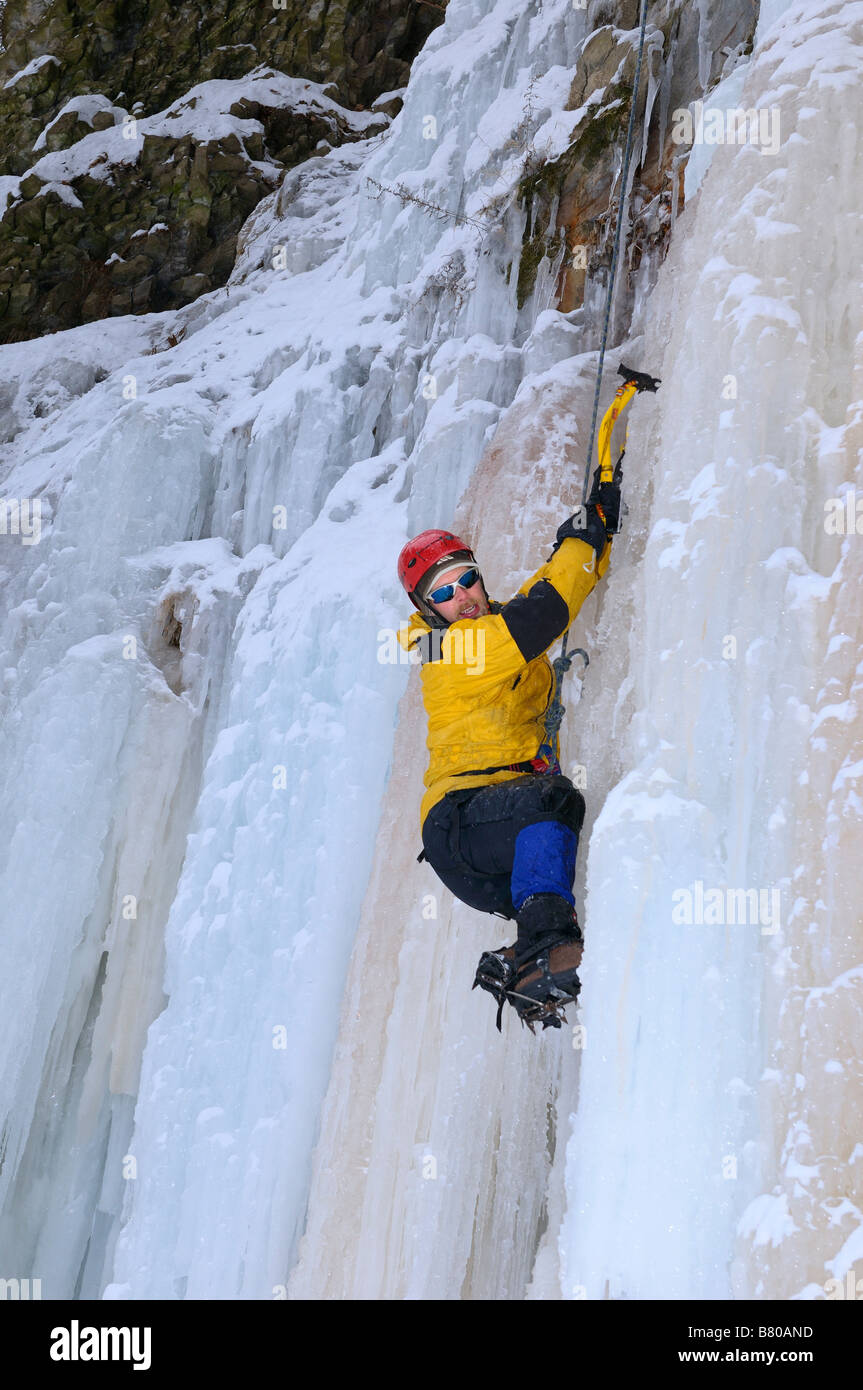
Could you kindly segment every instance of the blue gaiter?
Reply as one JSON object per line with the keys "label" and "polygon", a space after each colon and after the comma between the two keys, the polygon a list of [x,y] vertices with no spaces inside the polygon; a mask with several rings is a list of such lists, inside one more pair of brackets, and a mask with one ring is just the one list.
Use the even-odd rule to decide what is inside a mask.
{"label": "blue gaiter", "polygon": [[559,895],[573,905],[575,900],[571,890],[574,879],[577,837],[573,829],[559,822],[546,820],[523,827],[516,838],[511,879],[511,894],[514,907],[518,911],[528,897],[534,894],[551,893]]}

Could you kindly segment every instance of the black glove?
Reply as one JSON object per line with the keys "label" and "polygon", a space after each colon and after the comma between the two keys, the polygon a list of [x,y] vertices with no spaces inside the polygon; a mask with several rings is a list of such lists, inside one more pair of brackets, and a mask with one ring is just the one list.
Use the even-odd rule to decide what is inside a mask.
{"label": "black glove", "polygon": [[620,528],[622,468],[622,452],[613,471],[612,481],[601,482],[599,467],[594,473],[592,489],[587,504],[601,507],[605,520],[605,529],[609,537],[618,532]]}
{"label": "black glove", "polygon": [[553,555],[565,539],[572,538],[584,541],[594,547],[598,558],[602,555],[607,543],[606,526],[593,502],[589,502],[580,508],[557,529],[557,539],[551,553]]}

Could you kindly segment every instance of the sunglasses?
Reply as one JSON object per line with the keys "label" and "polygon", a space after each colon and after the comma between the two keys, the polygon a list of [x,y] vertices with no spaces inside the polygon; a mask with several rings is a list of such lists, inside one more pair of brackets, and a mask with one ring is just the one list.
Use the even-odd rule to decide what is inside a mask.
{"label": "sunglasses", "polygon": [[468,589],[478,582],[480,575],[479,569],[473,568],[466,571],[456,582],[444,585],[431,592],[426,598],[436,605],[448,602],[453,598],[457,586]]}

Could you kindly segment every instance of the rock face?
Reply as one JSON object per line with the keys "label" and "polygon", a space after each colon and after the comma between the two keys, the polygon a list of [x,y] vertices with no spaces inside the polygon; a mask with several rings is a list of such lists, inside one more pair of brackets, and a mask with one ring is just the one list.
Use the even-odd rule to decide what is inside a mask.
{"label": "rock face", "polygon": [[[196,84],[215,78],[238,79],[263,62],[289,75],[335,85],[334,99],[351,108],[370,107],[378,94],[405,86],[411,63],[430,32],[442,21],[445,9],[409,0],[358,0],[215,0],[205,5],[163,0],[129,0],[121,6],[101,0],[7,0],[0,23],[4,52],[0,54],[0,168],[6,173],[22,174],[32,162],[28,154],[43,128],[73,96],[107,89],[131,108],[138,102],[149,111],[165,109]],[[10,87],[3,84],[44,54],[56,57]]]}
{"label": "rock face", "polygon": [[99,3],[71,4],[69,0],[7,0],[2,17],[0,68],[0,192],[0,343],[22,340],[110,315],[176,308],[226,281],[233,264],[238,230],[256,204],[280,182],[285,170],[346,140],[361,139],[384,129],[401,104],[395,90],[405,87],[412,59],[444,15],[445,7],[391,0],[315,0],[311,3],[253,4]]}
{"label": "rock face", "polygon": [[[611,5],[605,0],[594,0],[588,7],[588,28],[593,30],[581,51],[566,110],[584,112],[562,157],[533,166],[524,176],[519,190],[528,212],[519,272],[519,305],[524,303],[532,289],[541,258],[556,259],[561,266],[556,305],[564,313],[582,305],[587,279],[601,284],[603,266],[609,265],[619,200],[619,161],[629,121],[636,62],[640,4],[633,0]],[[681,0],[659,0],[649,6],[634,134],[629,234],[625,254],[630,289],[641,258],[654,252],[660,260],[667,248],[675,206],[682,206],[682,168],[688,153],[671,141],[672,111],[688,106],[696,92],[710,90],[752,47],[759,9],[757,0],[735,0],[710,15]],[[618,309],[628,318],[625,289]]]}

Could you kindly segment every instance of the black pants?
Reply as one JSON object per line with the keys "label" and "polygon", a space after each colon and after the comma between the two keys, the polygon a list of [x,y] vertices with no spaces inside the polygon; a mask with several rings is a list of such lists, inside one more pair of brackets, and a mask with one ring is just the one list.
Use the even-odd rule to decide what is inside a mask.
{"label": "black pants", "polygon": [[563,774],[527,774],[501,783],[451,791],[429,811],[421,831],[426,858],[442,882],[458,899],[479,910],[512,919],[517,916],[511,894],[511,878],[516,837],[524,827],[543,820],[558,821],[579,834],[585,813],[584,797]]}

